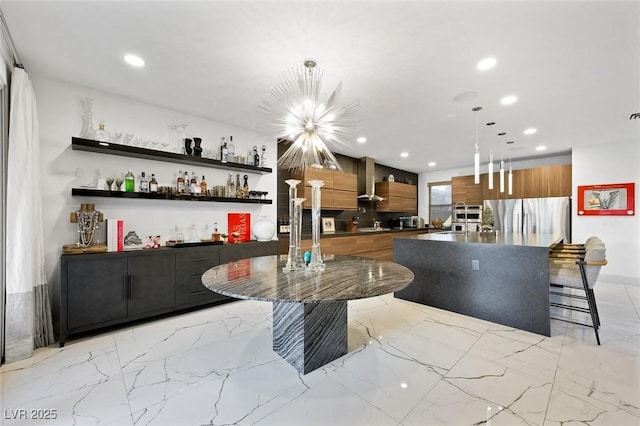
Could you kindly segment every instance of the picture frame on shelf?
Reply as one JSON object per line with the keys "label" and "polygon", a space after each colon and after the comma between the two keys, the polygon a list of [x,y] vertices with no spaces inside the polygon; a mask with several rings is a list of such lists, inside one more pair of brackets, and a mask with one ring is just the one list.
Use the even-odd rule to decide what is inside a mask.
{"label": "picture frame on shelf", "polygon": [[579,216],[591,216],[595,215],[600,216],[614,215],[619,216],[631,216],[635,215],[634,197],[635,191],[635,183],[608,184],[590,185],[578,186],[577,190],[578,194],[578,199],[577,212]]}
{"label": "picture frame on shelf", "polygon": [[335,233],[335,219],[331,217],[322,217],[322,230],[323,234],[328,234]]}

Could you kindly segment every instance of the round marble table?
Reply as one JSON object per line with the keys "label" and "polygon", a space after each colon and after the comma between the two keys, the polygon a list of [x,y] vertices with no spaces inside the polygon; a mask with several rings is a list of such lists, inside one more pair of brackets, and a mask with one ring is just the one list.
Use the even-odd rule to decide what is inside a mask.
{"label": "round marble table", "polygon": [[202,281],[207,288],[218,293],[236,298],[269,301],[273,302],[273,349],[300,372],[306,374],[346,354],[347,350],[347,301],[377,296],[403,289],[413,281],[414,275],[409,269],[396,263],[349,256],[324,256],[325,268],[324,272],[311,272],[303,270],[286,273],[282,271],[286,263],[286,255],[256,257],[213,267],[203,274]]}

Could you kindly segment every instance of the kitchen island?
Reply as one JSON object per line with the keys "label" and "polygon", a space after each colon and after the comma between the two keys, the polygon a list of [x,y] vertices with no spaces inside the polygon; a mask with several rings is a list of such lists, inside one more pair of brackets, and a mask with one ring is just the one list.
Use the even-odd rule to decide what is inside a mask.
{"label": "kitchen island", "polygon": [[549,248],[561,241],[561,235],[543,234],[486,234],[477,232],[461,233],[448,232],[418,235],[395,239],[393,245],[394,261],[409,268],[416,276],[412,284],[394,294],[399,298],[471,316],[543,335],[550,337],[549,295]]}

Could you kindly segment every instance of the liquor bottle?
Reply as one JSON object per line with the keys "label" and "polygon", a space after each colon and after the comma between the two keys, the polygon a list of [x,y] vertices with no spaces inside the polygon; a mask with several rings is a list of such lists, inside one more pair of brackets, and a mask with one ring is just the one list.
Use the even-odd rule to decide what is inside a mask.
{"label": "liquor bottle", "polygon": [[108,137],[104,127],[106,126],[102,120],[99,124],[99,128],[96,132],[96,140],[101,141],[107,141]]}
{"label": "liquor bottle", "polygon": [[226,159],[230,162],[234,162],[236,161],[235,152],[235,146],[233,143],[233,136],[229,136],[229,141],[227,145],[228,151],[228,159]]}
{"label": "liquor bottle", "polygon": [[200,189],[198,184],[197,179],[195,172],[192,172],[192,175],[190,181],[190,190],[191,194],[195,195],[198,194],[198,193]]}
{"label": "liquor bottle", "polygon": [[235,197],[235,189],[234,178],[232,173],[229,173],[227,181],[227,190],[226,197],[232,198]]}
{"label": "liquor bottle", "polygon": [[220,154],[220,158],[221,162],[227,162],[228,156],[228,149],[225,137],[221,137]]}
{"label": "liquor bottle", "polygon": [[149,191],[149,183],[145,175],[145,172],[141,172],[141,174],[139,186],[139,191],[142,192],[148,193]]}
{"label": "liquor bottle", "polygon": [[258,153],[258,151],[257,146],[253,145],[254,165],[257,167],[261,166],[260,165],[260,156]]}
{"label": "liquor bottle", "polygon": [[242,187],[240,183],[240,174],[237,174],[236,177],[235,185],[236,193],[235,197],[238,198],[243,198],[243,194]]}
{"label": "liquor bottle", "polygon": [[200,191],[202,195],[207,195],[207,184],[205,180],[205,176],[203,175],[199,185],[200,185]]}
{"label": "liquor bottle", "polygon": [[242,189],[243,197],[241,197],[246,199],[249,198],[249,194],[248,175],[246,174],[243,176],[244,182]]}
{"label": "liquor bottle", "polygon": [[154,174],[152,173],[150,182],[149,183],[149,192],[153,193],[157,193],[158,191],[158,184]]}
{"label": "liquor bottle", "polygon": [[135,178],[131,170],[129,170],[125,176],[125,192],[134,192],[135,190]]}
{"label": "liquor bottle", "polygon": [[187,195],[191,195],[191,189],[189,176],[187,171],[185,171],[183,176],[184,186],[184,194]]}
{"label": "liquor bottle", "polygon": [[280,217],[279,220],[279,233],[282,234],[286,233],[286,218],[284,217]]}
{"label": "liquor bottle", "polygon": [[247,161],[248,165],[254,165],[254,163],[255,159],[254,154],[250,148],[249,151],[247,158],[249,160]]}
{"label": "liquor bottle", "polygon": [[182,172],[183,171],[179,170],[177,180],[177,190],[178,194],[184,194],[185,192],[185,184]]}

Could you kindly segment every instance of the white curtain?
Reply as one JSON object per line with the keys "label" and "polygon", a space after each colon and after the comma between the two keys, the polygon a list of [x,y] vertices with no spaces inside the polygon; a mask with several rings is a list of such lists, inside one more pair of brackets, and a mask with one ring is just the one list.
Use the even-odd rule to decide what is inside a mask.
{"label": "white curtain", "polygon": [[36,102],[31,83],[26,72],[22,69],[16,67],[12,73],[11,80],[7,190],[6,275],[6,315],[5,358],[6,362],[12,362],[32,356],[34,348],[48,345],[54,341],[52,326],[48,289],[45,272],[40,173],[39,135]]}

